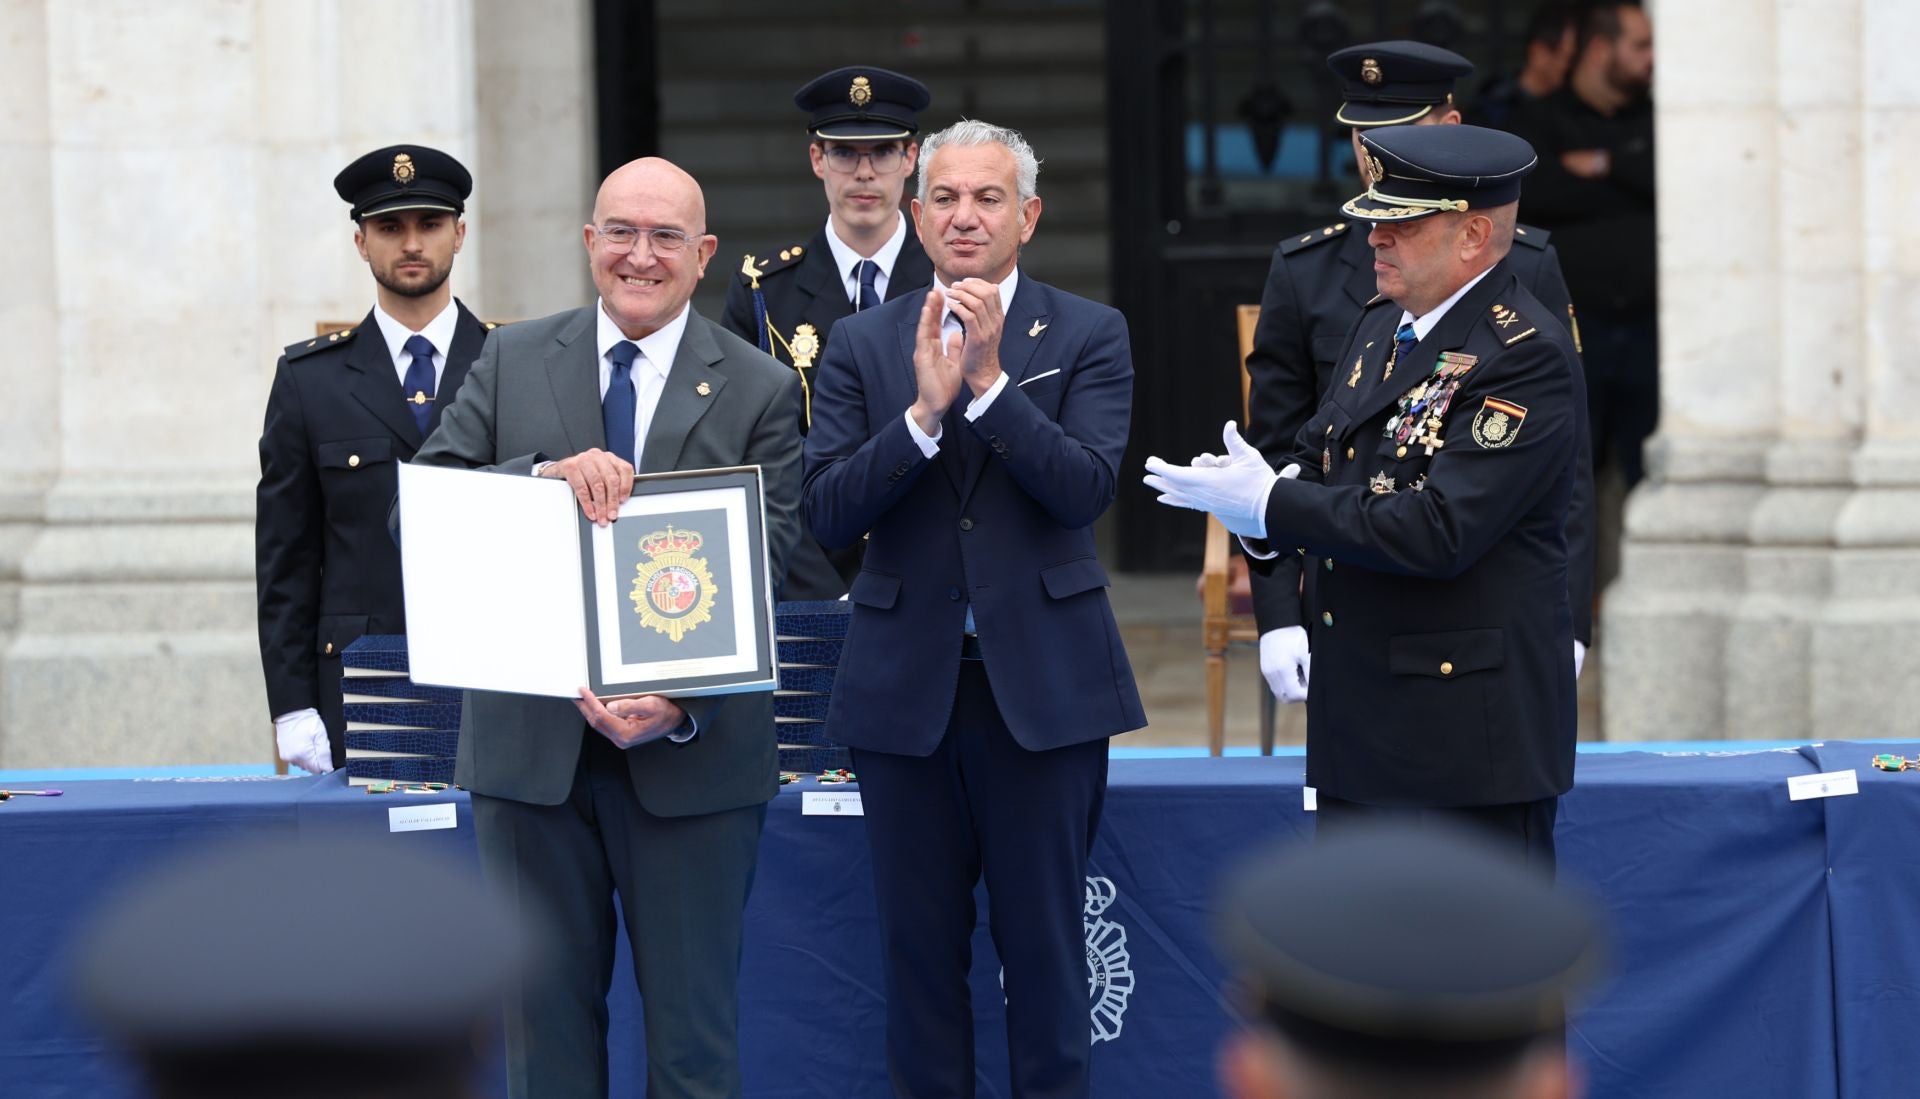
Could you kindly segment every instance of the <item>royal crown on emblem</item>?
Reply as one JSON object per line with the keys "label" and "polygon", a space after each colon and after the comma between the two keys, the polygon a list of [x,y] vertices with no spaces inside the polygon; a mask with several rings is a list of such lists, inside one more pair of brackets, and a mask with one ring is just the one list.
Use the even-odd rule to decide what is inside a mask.
{"label": "royal crown on emblem", "polygon": [[690,554],[697,551],[703,544],[702,536],[696,532],[676,529],[669,526],[666,530],[649,533],[639,541],[640,550],[653,558],[669,553],[679,553]]}

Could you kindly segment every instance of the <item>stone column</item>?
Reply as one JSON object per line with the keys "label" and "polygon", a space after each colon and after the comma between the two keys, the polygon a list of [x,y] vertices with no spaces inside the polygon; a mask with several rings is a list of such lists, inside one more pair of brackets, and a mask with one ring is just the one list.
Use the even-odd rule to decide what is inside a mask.
{"label": "stone column", "polygon": [[1912,681],[1920,622],[1920,437],[1897,401],[1920,401],[1920,370],[1900,334],[1919,318],[1912,303],[1920,264],[1910,219],[1871,213],[1899,208],[1904,141],[1920,137],[1920,80],[1891,37],[1920,31],[1920,17],[1901,6],[1862,0],[1785,0],[1759,12],[1734,0],[1659,6],[1656,17],[1663,408],[1650,477],[1630,499],[1622,573],[1603,603],[1604,719],[1609,740],[1884,736],[1888,719],[1920,700]]}
{"label": "stone column", "polygon": [[[0,7],[0,190],[0,225],[11,250],[0,304],[10,345],[0,364],[8,399],[0,404],[0,609],[18,578],[13,632],[0,632],[0,767],[267,760],[272,749],[254,631],[252,497],[265,392],[278,347],[310,333],[316,319],[364,315],[372,289],[329,181],[350,156],[393,140],[421,140],[470,158],[476,147],[471,0],[186,0],[158,5],[131,0],[12,0]],[[458,286],[483,286],[478,239],[456,266]]]}
{"label": "stone column", "polygon": [[591,301],[594,295],[580,232],[589,215],[599,176],[595,159],[591,0],[475,0],[476,85],[479,108],[479,156],[486,168],[484,214],[468,228],[487,244],[489,259],[481,292],[495,320],[533,319]]}

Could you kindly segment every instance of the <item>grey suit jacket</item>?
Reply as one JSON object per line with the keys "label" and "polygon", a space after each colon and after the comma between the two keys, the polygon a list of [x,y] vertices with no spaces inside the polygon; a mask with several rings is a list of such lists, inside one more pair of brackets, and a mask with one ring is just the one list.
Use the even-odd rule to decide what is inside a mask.
{"label": "grey suit jacket", "polygon": [[[797,508],[800,488],[799,385],[796,375],[754,347],[693,311],[643,445],[641,473],[747,464],[761,465],[772,575],[781,576],[798,532]],[[427,464],[528,473],[537,460],[555,460],[607,444],[601,415],[595,305],[493,330],[457,399],[414,460]],[[755,693],[682,700],[700,732],[686,745],[661,740],[627,751],[636,797],[648,811],[660,816],[688,816],[762,803],[778,792],[777,751],[771,694]],[[585,723],[571,701],[470,690],[464,705],[456,782],[477,793],[535,804],[556,805],[566,798],[576,770]]]}

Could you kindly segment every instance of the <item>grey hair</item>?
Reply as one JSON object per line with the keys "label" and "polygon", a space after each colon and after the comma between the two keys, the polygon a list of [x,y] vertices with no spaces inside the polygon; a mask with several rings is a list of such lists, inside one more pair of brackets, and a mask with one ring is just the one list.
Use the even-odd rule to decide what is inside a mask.
{"label": "grey hair", "polygon": [[1007,149],[1014,159],[1018,198],[1023,202],[1037,195],[1037,177],[1040,163],[1030,145],[1019,132],[980,120],[963,119],[923,139],[920,150],[916,198],[926,201],[929,169],[936,151],[948,145],[970,147],[997,144]]}

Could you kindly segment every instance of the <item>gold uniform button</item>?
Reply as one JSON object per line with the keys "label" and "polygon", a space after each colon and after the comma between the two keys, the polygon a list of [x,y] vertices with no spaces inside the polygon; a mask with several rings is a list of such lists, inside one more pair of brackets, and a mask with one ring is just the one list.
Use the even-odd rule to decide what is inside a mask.
{"label": "gold uniform button", "polygon": [[1331,557],[1324,559],[1324,568],[1328,571],[1332,571],[1334,567],[1334,561]]}
{"label": "gold uniform button", "polygon": [[1354,448],[1349,447],[1346,452],[1346,458],[1350,461],[1355,458],[1356,452]]}
{"label": "gold uniform button", "polygon": [[1407,448],[1403,445],[1396,448],[1395,454],[1396,458],[1404,458],[1407,453]]}
{"label": "gold uniform button", "polygon": [[1328,612],[1323,612],[1322,618],[1323,624],[1330,627],[1333,625],[1334,619],[1332,614],[1329,610]]}
{"label": "gold uniform button", "polygon": [[1449,676],[1452,674],[1454,667],[1452,663],[1444,660],[1440,665],[1440,673],[1444,676]]}
{"label": "gold uniform button", "polygon": [[333,643],[329,642],[325,645],[325,652],[327,655],[331,655],[334,648]]}
{"label": "gold uniform button", "polygon": [[354,455],[350,455],[347,464],[349,468],[357,468],[360,463],[360,457],[356,454]]}

